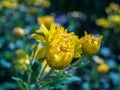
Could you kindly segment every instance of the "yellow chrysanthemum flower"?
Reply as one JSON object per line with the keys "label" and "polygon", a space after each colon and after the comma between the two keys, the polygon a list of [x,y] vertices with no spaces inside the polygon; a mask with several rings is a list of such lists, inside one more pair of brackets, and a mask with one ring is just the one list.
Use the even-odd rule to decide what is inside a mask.
{"label": "yellow chrysanthemum flower", "polygon": [[82,50],[84,54],[88,54],[89,55],[97,53],[99,51],[102,37],[103,36],[97,37],[91,34],[87,34],[87,32],[85,32],[85,36],[84,37],[80,39],[79,43],[83,44],[82,45]]}
{"label": "yellow chrysanthemum flower", "polygon": [[97,19],[96,24],[105,28],[108,28],[109,26],[109,21],[108,20],[104,18],[99,18],[101,19]]}
{"label": "yellow chrysanthemum flower", "polygon": [[47,16],[39,17],[38,18],[38,23],[39,25],[44,24],[46,28],[47,26],[48,30],[53,22],[54,24],[54,17],[49,15],[45,15]]}
{"label": "yellow chrysanthemum flower", "polygon": [[14,62],[15,65],[14,66],[15,70],[24,70],[22,71],[27,70],[27,65],[29,65],[30,64],[29,57],[25,51],[21,50],[17,50],[16,52],[17,58]]}
{"label": "yellow chrysanthemum flower", "polygon": [[54,68],[57,69],[61,69],[66,67],[70,64],[72,60],[75,56],[73,55],[76,55],[76,57],[81,56],[79,55],[74,54],[77,53],[77,49],[75,52],[76,47],[75,49],[76,42],[78,42],[78,37],[72,33],[68,33],[67,30],[66,30],[62,27],[60,26],[56,27],[53,23],[50,28],[50,30],[46,30],[48,29],[43,25],[42,24],[40,30],[36,31],[39,33],[41,33],[44,35],[33,34],[32,37],[36,39],[36,40],[45,44],[46,46],[46,59],[49,65]]}
{"label": "yellow chrysanthemum flower", "polygon": [[107,64],[103,63],[99,65],[98,65],[97,69],[99,73],[107,73],[108,72],[110,68]]}

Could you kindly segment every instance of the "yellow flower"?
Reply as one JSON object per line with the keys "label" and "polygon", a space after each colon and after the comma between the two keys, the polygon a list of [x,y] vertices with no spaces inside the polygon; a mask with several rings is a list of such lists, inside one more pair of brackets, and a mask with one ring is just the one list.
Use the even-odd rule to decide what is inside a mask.
{"label": "yellow flower", "polygon": [[84,37],[80,39],[80,43],[82,44],[82,50],[84,54],[88,54],[89,55],[97,53],[99,51],[102,37],[103,36],[97,37],[91,34],[87,34],[87,32],[85,32],[85,36]]}
{"label": "yellow flower", "polygon": [[103,26],[101,27],[108,28],[109,27],[109,23],[108,20],[104,18],[99,18],[101,19],[97,19],[96,24],[99,26]]}
{"label": "yellow flower", "polygon": [[14,62],[15,65],[14,66],[15,70],[27,70],[27,65],[29,65],[30,64],[29,57],[25,51],[21,50],[17,50],[16,52],[17,58]]}
{"label": "yellow flower", "polygon": [[110,24],[120,25],[120,15],[110,15],[108,18],[108,20],[112,23]]}
{"label": "yellow flower", "polygon": [[2,6],[6,8],[8,8],[17,9],[18,7],[18,3],[14,1],[9,1],[5,0],[7,1],[2,1]]}
{"label": "yellow flower", "polygon": [[52,3],[48,0],[34,0],[34,4],[37,5],[39,5],[43,7],[48,8],[51,4]]}
{"label": "yellow flower", "polygon": [[39,25],[44,24],[46,28],[47,27],[49,29],[51,24],[54,23],[54,17],[49,15],[45,15],[47,16],[39,17],[38,18],[38,23]]}
{"label": "yellow flower", "polygon": [[9,1],[2,1],[2,3],[3,7],[10,8],[12,7],[12,3]]}
{"label": "yellow flower", "polygon": [[41,33],[44,35],[33,34],[32,37],[36,39],[36,40],[45,44],[46,46],[46,59],[49,65],[54,68],[57,69],[62,69],[68,66],[71,62],[74,57],[75,53],[74,54],[75,50],[75,46],[77,41],[78,41],[78,37],[72,33],[68,33],[67,30],[66,30],[62,27],[60,26],[56,27],[53,23],[50,28],[50,30],[46,30],[48,29],[43,25],[42,24],[40,30],[36,31],[39,33]]}
{"label": "yellow flower", "polygon": [[98,65],[97,69],[99,73],[107,73],[108,72],[110,68],[107,64],[103,63],[99,65]]}
{"label": "yellow flower", "polygon": [[106,8],[106,12],[109,14],[114,14],[112,13],[116,14],[114,13],[118,14],[116,13],[120,14],[119,10],[120,12],[119,8],[120,10],[120,8],[118,4],[114,3],[110,3],[108,7]]}
{"label": "yellow flower", "polygon": [[19,38],[24,36],[26,34],[25,30],[19,27],[17,27],[13,29],[13,34],[14,36]]}

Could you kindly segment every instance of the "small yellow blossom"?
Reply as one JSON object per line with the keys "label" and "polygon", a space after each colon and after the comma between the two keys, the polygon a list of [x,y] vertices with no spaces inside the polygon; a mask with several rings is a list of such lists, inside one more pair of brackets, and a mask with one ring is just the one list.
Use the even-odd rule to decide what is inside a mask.
{"label": "small yellow blossom", "polygon": [[84,54],[88,54],[89,55],[97,53],[99,51],[101,42],[102,36],[98,37],[91,34],[87,34],[87,32],[85,32],[85,36],[84,37],[80,39],[80,43],[82,44],[82,50]]}
{"label": "small yellow blossom", "polygon": [[9,1],[2,1],[2,3],[3,7],[10,8],[12,7],[12,3]]}
{"label": "small yellow blossom", "polygon": [[29,3],[34,5],[39,6],[46,8],[50,7],[51,3],[50,0],[30,0]]}
{"label": "small yellow blossom", "polygon": [[120,27],[120,15],[110,15],[108,18],[108,19],[111,23],[112,24],[119,25]]}
{"label": "small yellow blossom", "polygon": [[96,24],[99,26],[103,26],[101,27],[108,28],[109,26],[109,21],[108,20],[104,18],[99,18],[101,19],[97,19]]}
{"label": "small yellow blossom", "polygon": [[22,71],[27,70],[27,65],[29,65],[30,64],[29,57],[25,51],[21,50],[17,50],[16,52],[17,58],[14,62],[15,65],[14,66],[15,70],[24,70]]}
{"label": "small yellow blossom", "polygon": [[19,27],[15,27],[17,28],[14,28],[13,33],[14,36],[19,38],[22,37],[26,34],[25,30]]}
{"label": "small yellow blossom", "polygon": [[38,23],[39,25],[44,24],[46,28],[47,27],[49,29],[51,24],[54,23],[54,17],[49,15],[45,15],[47,16],[39,17],[38,18]]}
{"label": "small yellow blossom", "polygon": [[120,14],[120,6],[118,4],[114,3],[110,3],[108,7],[106,9],[106,13],[110,14],[114,13],[115,14]]}
{"label": "small yellow blossom", "polygon": [[107,64],[103,63],[99,65],[98,65],[97,69],[99,73],[107,73],[108,72],[110,68]]}
{"label": "small yellow blossom", "polygon": [[[46,59],[49,65],[54,68],[57,69],[62,69],[66,67],[70,64],[72,60],[75,56],[74,56],[76,52],[77,54],[77,49],[75,53],[75,47],[77,40],[78,42],[78,37],[72,33],[68,33],[67,30],[66,30],[62,27],[60,26],[56,27],[53,23],[50,28],[50,30],[46,30],[48,29],[43,25],[42,24],[40,30],[36,31],[39,33],[41,33],[45,36],[36,35],[38,34],[33,34],[32,37],[36,39],[36,40],[45,44],[46,44]],[[80,56],[79,54],[78,56]]]}
{"label": "small yellow blossom", "polygon": [[17,9],[18,7],[18,3],[17,3],[14,1],[4,0],[6,1],[2,1],[2,6],[6,8],[8,8]]}

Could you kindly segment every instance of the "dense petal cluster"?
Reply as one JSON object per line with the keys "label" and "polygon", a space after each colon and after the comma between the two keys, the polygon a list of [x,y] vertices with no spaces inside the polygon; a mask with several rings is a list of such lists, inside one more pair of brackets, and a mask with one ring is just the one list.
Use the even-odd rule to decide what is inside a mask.
{"label": "dense petal cluster", "polygon": [[40,30],[36,31],[39,33],[41,33],[44,35],[42,36],[41,36],[37,34],[33,34],[32,37],[37,39],[37,41],[44,43],[46,46],[46,59],[49,65],[54,68],[59,69],[61,69],[67,67],[71,62],[75,54],[74,55],[75,51],[75,47],[77,40],[78,42],[78,38],[75,34],[74,36],[74,33],[68,33],[67,30],[66,30],[62,27],[60,26],[56,27],[53,23],[50,28],[50,30],[46,30],[48,29],[43,25],[42,24]]}

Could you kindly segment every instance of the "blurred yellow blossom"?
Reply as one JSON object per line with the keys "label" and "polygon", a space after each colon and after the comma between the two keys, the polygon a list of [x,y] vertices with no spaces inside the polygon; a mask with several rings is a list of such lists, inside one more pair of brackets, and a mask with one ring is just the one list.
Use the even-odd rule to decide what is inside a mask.
{"label": "blurred yellow blossom", "polygon": [[18,3],[13,0],[14,1],[10,0],[12,1],[8,0],[3,0],[1,3],[3,7],[8,8],[17,9],[18,7]]}
{"label": "blurred yellow blossom", "polygon": [[82,44],[82,50],[84,54],[89,54],[87,55],[95,54],[99,51],[101,42],[102,36],[100,36],[98,37],[91,34],[87,34],[87,32],[85,32],[85,36],[84,37],[80,39],[80,43]]}
{"label": "blurred yellow blossom", "polygon": [[111,14],[120,14],[120,6],[118,4],[114,3],[110,3],[108,7],[106,9],[106,13]]}
{"label": "blurred yellow blossom", "polygon": [[112,24],[119,25],[120,27],[120,15],[111,15],[108,17],[109,23],[110,21],[112,26]]}
{"label": "blurred yellow blossom", "polygon": [[108,72],[110,68],[107,64],[103,63],[99,65],[98,65],[97,69],[99,73],[107,73]]}
{"label": "blurred yellow blossom", "polygon": [[14,66],[15,70],[27,70],[27,65],[31,64],[30,63],[28,54],[23,50],[17,50],[16,52],[17,58],[14,62]]}
{"label": "blurred yellow blossom", "polygon": [[101,27],[108,28],[109,27],[109,23],[107,19],[103,18],[98,18],[100,19],[97,19],[96,24],[99,26],[103,26]]}
{"label": "blurred yellow blossom", "polygon": [[24,29],[20,27],[15,27],[13,30],[13,34],[14,36],[19,38],[24,36],[26,33]]}
{"label": "blurred yellow blossom", "polygon": [[119,4],[111,3],[110,3],[108,7],[106,7],[107,18],[101,18],[96,20],[96,24],[99,26],[103,27],[104,28],[108,28],[114,30],[115,34],[116,33],[120,32],[120,8]]}
{"label": "blurred yellow blossom", "polygon": [[47,27],[49,29],[51,24],[54,23],[54,17],[50,15],[45,15],[47,16],[39,17],[38,18],[38,23],[39,25],[44,24],[46,28]]}
{"label": "blurred yellow blossom", "polygon": [[50,7],[51,3],[50,0],[29,0],[29,2],[26,2],[27,0],[23,3],[31,4],[30,5],[40,6],[46,8]]}

